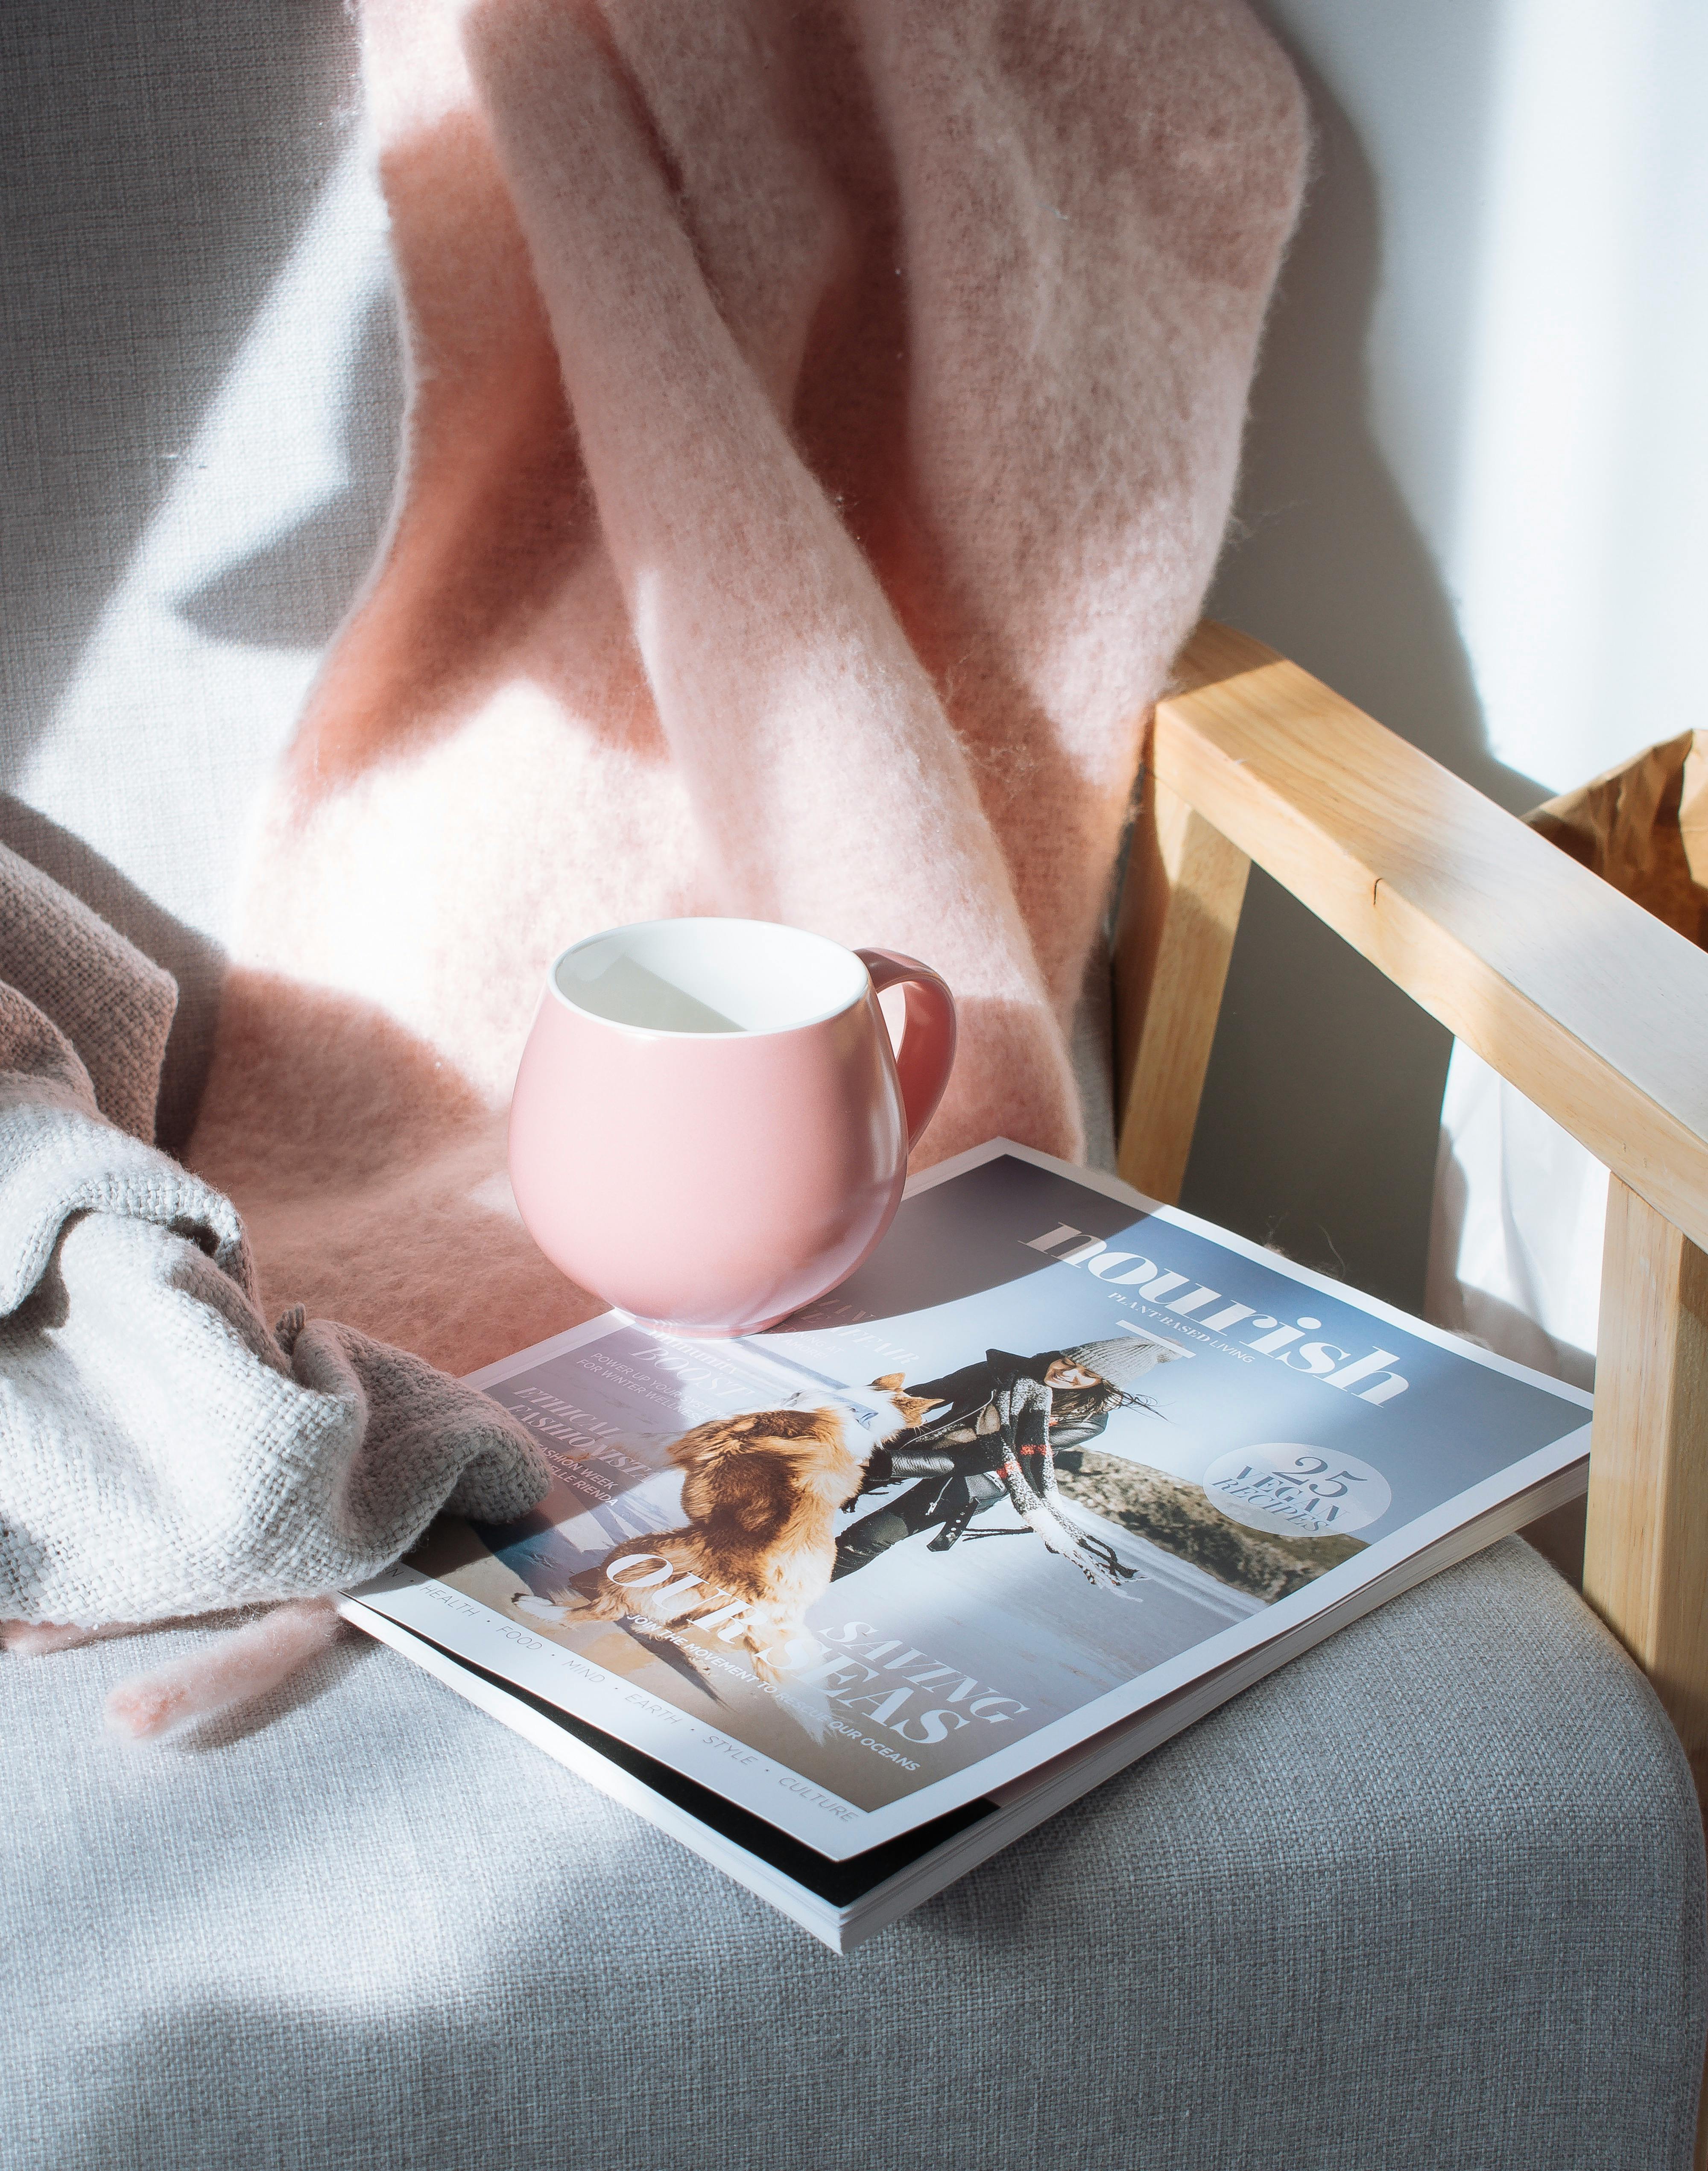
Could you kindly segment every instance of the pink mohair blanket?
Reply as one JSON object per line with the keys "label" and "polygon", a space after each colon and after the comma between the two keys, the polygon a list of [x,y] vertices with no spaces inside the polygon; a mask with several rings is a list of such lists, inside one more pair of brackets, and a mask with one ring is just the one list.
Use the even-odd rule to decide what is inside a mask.
{"label": "pink mohair blanket", "polygon": [[1001,1132],[1072,1156],[1082,1139],[1065,1037],[1108,890],[1145,716],[1198,608],[1223,531],[1260,322],[1302,185],[1305,121],[1290,67],[1238,0],[368,0],[364,66],[406,322],[411,383],[399,498],[378,566],[327,659],[266,812],[191,1164],[241,1207],[272,1304],[302,1302],[462,1371],[572,1323],[597,1307],[539,1257],[515,1216],[502,1171],[508,1090],[550,957],[601,925],[693,911],[764,916],[927,958],[960,998],[963,1053],[925,1160]]}

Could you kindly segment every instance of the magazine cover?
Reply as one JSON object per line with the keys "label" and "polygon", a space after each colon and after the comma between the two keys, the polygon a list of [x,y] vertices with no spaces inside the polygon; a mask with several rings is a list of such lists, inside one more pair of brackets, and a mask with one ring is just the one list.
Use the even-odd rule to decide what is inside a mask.
{"label": "magazine cover", "polygon": [[1143,1207],[1124,1187],[999,1141],[916,1178],[883,1244],[846,1284],[776,1331],[727,1343],[665,1337],[612,1313],[473,1376],[540,1439],[557,1481],[539,1510],[505,1527],[442,1520],[409,1561],[354,1595],[363,1604],[701,1783],[833,1860],[845,1860],[989,1793],[1351,1593],[1442,1535],[1587,1456],[1588,1396],[1453,1338],[1174,1209]]}

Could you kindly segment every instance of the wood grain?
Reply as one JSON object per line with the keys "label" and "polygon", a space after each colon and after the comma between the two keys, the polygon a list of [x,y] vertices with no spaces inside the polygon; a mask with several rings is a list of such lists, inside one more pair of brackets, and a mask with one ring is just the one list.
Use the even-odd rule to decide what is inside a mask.
{"label": "wood grain", "polygon": [[1298,667],[1250,639],[1206,621],[1185,651],[1175,690],[1158,707],[1152,737],[1153,771],[1161,780],[1563,1125],[1659,1213],[1708,1249],[1708,956]]}
{"label": "wood grain", "polygon": [[1610,1181],[1603,1262],[1583,1594],[1647,1673],[1684,1745],[1701,1798],[1708,1799],[1708,1256],[1616,1177]]}
{"label": "wood grain", "polygon": [[1168,1204],[1179,1201],[1249,869],[1249,860],[1165,785],[1147,772],[1118,917],[1114,953],[1118,1164],[1120,1177],[1146,1195]]}

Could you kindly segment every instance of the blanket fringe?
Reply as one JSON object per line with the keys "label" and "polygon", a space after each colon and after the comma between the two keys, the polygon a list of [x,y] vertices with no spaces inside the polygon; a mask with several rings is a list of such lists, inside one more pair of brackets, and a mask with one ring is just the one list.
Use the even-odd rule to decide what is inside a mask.
{"label": "blanket fringe", "polygon": [[138,1632],[140,1623],[117,1622],[90,1627],[67,1623],[30,1623],[19,1621],[0,1622],[0,1647],[11,1655],[27,1658],[41,1657],[105,1638]]}
{"label": "blanket fringe", "polygon": [[282,1604],[255,1622],[223,1635],[209,1646],[175,1664],[122,1683],[112,1691],[106,1702],[106,1723],[112,1731],[136,1740],[159,1739],[196,1719],[213,1716],[266,1696],[331,1644],[340,1631],[341,1620],[331,1599],[314,1599]]}

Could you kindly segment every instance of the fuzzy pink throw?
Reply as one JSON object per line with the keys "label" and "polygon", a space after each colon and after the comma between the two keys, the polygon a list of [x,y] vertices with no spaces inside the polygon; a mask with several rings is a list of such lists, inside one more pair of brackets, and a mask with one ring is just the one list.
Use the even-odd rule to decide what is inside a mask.
{"label": "fuzzy pink throw", "polygon": [[516,1218],[502,1173],[508,1091],[549,959],[601,925],[694,911],[759,915],[925,957],[960,998],[963,1054],[924,1159],[1002,1132],[1073,1156],[1082,1134],[1065,1040],[1116,855],[1143,719],[1199,607],[1224,528],[1260,323],[1302,188],[1305,123],[1290,67],[1238,0],[368,0],[364,67],[406,323],[411,383],[399,498],[379,564],[326,662],[267,811],[192,1163],[240,1205],[274,1304],[298,1300],[462,1370],[561,1328],[596,1308],[538,1257]]}

